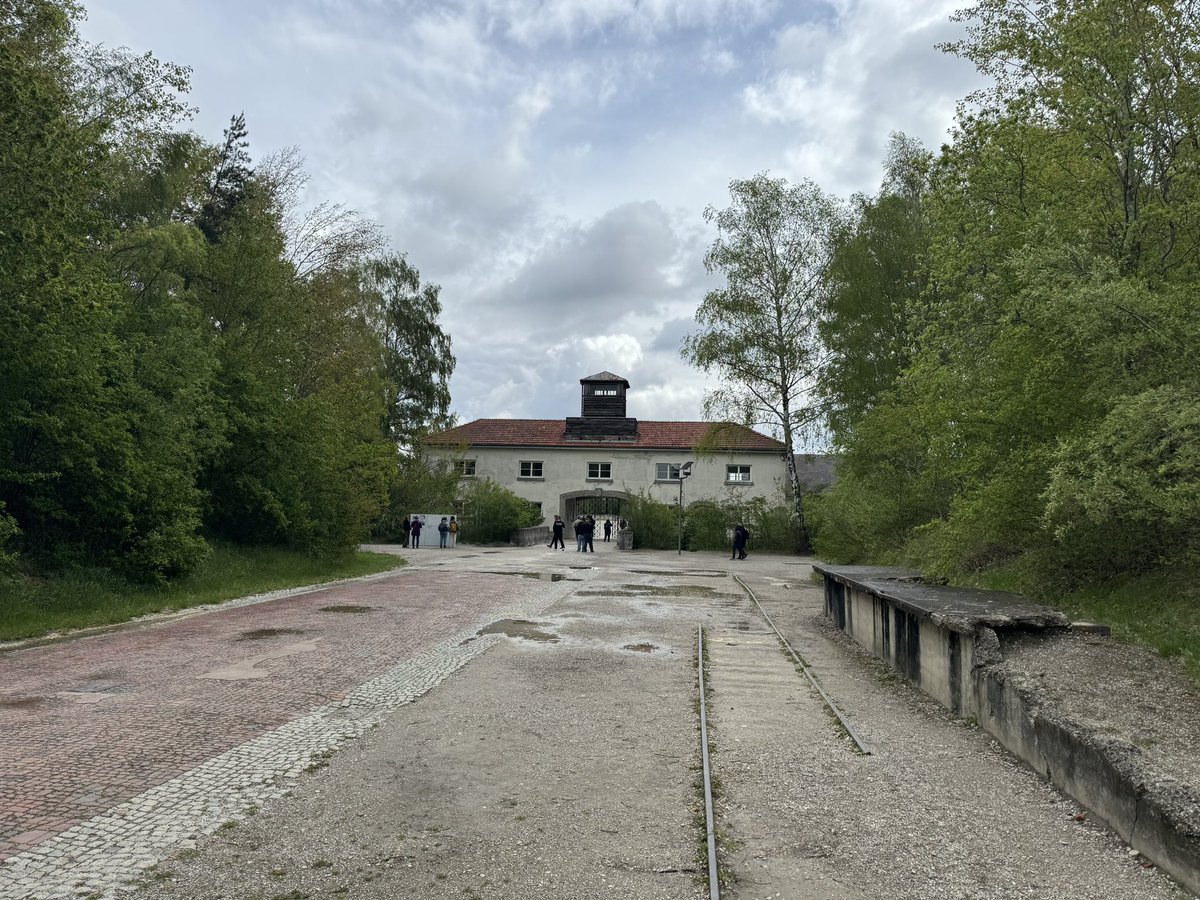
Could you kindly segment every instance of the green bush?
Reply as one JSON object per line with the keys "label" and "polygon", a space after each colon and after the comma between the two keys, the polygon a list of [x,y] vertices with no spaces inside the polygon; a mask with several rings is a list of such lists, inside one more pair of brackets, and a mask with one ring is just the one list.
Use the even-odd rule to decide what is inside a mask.
{"label": "green bush", "polygon": [[514,530],[541,524],[543,515],[537,508],[511,491],[488,479],[467,481],[458,507],[461,511],[459,518],[461,527],[460,540],[473,543],[507,542]]}
{"label": "green bush", "polygon": [[633,549],[676,549],[679,540],[677,507],[673,504],[665,504],[654,500],[643,490],[628,498],[622,505],[622,516],[633,530]]}
{"label": "green bush", "polygon": [[[755,498],[744,503],[698,500],[686,506],[682,538],[684,550],[726,550],[730,549],[733,529],[740,521],[751,533],[750,548],[761,552],[796,553],[799,545],[799,535],[788,507],[781,504],[772,505],[765,498]],[[655,501],[642,491],[624,503],[622,515],[633,528],[635,549],[677,549],[680,538],[677,505]]]}
{"label": "green bush", "polygon": [[1179,386],[1163,386],[1117,400],[1109,414],[1085,436],[1061,443],[1045,494],[1045,524],[1054,531],[1055,547],[1063,561],[1070,561],[1083,579],[1098,579],[1129,571],[1144,571],[1167,559],[1193,558],[1200,538],[1200,403],[1189,389]]}
{"label": "green bush", "polygon": [[16,571],[18,559],[15,544],[20,532],[17,522],[4,511],[4,503],[0,500],[0,578]]}

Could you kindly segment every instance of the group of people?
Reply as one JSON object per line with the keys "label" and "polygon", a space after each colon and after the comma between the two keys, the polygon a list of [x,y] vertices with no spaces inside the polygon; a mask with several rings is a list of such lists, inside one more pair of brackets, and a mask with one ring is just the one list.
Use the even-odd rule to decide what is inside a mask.
{"label": "group of people", "polygon": [[[584,515],[577,518],[574,522],[574,529],[577,545],[577,552],[594,552],[594,536],[597,525],[595,518],[589,515]],[[555,515],[552,525],[552,543],[548,546],[551,550],[556,548],[565,551],[565,543],[564,538],[565,524],[559,515]],[[603,536],[603,541],[610,542],[613,530],[613,523],[610,519],[606,519],[602,526]]]}
{"label": "group of people", "polygon": [[[414,515],[411,517],[405,516],[400,525],[404,536],[403,547],[417,550],[420,546],[420,537],[425,524],[425,516]],[[439,535],[439,548],[455,548],[460,526],[455,516],[442,517],[437,527]]]}

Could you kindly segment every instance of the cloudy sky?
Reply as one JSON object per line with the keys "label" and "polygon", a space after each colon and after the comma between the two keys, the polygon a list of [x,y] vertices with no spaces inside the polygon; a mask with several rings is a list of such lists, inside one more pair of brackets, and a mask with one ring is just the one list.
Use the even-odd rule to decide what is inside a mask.
{"label": "cloudy sky", "polygon": [[678,347],[705,292],[717,283],[703,268],[702,255],[714,236],[702,216],[705,206],[727,206],[729,181],[766,171],[793,181],[808,177],[837,195],[877,191],[889,132],[903,131],[935,149],[946,139],[957,101],[980,83],[969,64],[939,52],[934,45],[960,34],[948,16],[963,3],[932,0],[231,0],[87,0],[86,40],[130,48],[193,67],[191,103],[199,109],[190,126],[215,143],[232,115],[244,110],[256,158],[296,145],[308,161],[308,202],[342,201],[379,224],[427,280],[442,284],[443,320],[459,362],[450,388],[460,421],[489,417],[559,418],[578,414],[579,378],[606,369],[630,380],[629,414],[646,419],[699,419],[704,390],[717,387],[681,360]]}

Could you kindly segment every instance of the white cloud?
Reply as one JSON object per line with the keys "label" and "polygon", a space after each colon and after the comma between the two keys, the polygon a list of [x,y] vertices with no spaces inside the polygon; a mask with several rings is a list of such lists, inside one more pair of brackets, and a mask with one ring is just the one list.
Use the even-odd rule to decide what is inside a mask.
{"label": "white cloud", "polygon": [[794,180],[807,177],[836,194],[877,189],[889,131],[901,130],[935,146],[943,139],[956,100],[978,85],[970,67],[933,49],[957,33],[946,16],[961,1],[871,0],[467,0],[298,0],[284,4],[246,4],[233,0],[92,0],[97,6],[84,30],[86,38],[131,46],[194,67],[195,127],[215,141],[232,113],[245,109],[256,156],[297,144],[310,162],[309,199],[343,202],[377,221],[428,280],[438,282],[458,364],[451,391],[460,416],[561,417],[578,411],[580,377],[606,368],[631,380],[630,413],[645,418],[698,418],[704,390],[718,387],[679,359],[679,342],[694,326],[693,311],[719,278],[704,271],[702,255],[714,236],[701,217],[705,205],[725,206],[729,181],[767,170]]}

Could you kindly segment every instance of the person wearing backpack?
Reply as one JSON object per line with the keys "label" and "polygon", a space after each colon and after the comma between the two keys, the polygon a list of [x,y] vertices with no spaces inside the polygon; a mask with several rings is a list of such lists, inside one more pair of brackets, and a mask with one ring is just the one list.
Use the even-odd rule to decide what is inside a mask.
{"label": "person wearing backpack", "polygon": [[449,534],[449,547],[453,549],[456,545],[457,536],[459,532],[460,528],[455,516],[451,516],[448,524]]}
{"label": "person wearing backpack", "polygon": [[439,549],[443,549],[447,547],[448,544],[449,528],[448,522],[446,517],[442,517],[438,525],[439,539]]}

